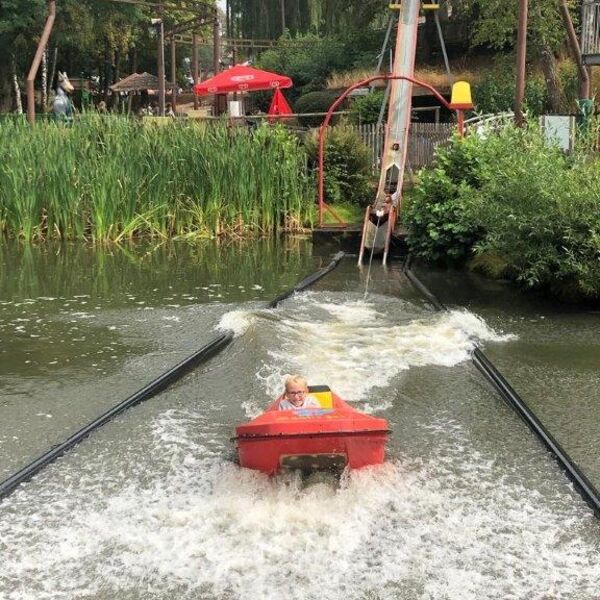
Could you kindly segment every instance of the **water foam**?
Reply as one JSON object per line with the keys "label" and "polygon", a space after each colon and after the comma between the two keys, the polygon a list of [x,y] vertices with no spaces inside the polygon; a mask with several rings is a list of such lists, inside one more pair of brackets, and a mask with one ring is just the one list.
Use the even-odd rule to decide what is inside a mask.
{"label": "water foam", "polygon": [[366,400],[373,389],[387,386],[396,375],[410,368],[432,365],[452,367],[468,359],[478,341],[504,342],[511,340],[515,336],[497,333],[479,317],[465,310],[419,314],[407,320],[402,320],[402,315],[395,314],[393,305],[387,305],[383,309],[373,302],[347,302],[341,297],[320,301],[321,294],[308,294],[282,309],[276,332],[280,344],[270,352],[271,362],[263,366],[258,376],[264,381],[270,396],[280,391],[282,374],[288,372],[301,372],[309,381],[327,383],[341,395],[351,401]]}
{"label": "water foam", "polygon": [[[443,421],[422,428],[421,435],[439,438],[437,454],[422,460],[401,456],[381,467],[346,473],[338,484],[327,480],[306,483],[294,474],[271,479],[222,460],[224,440],[219,440],[209,420],[192,412],[167,411],[153,422],[154,445],[141,474],[109,489],[90,474],[78,478],[69,500],[62,498],[38,508],[36,516],[15,513],[2,522],[0,531],[3,559],[0,569],[0,591],[7,600],[48,600],[100,597],[205,599],[332,599],[481,600],[503,598],[595,598],[600,568],[592,540],[585,541],[581,535],[594,519],[579,508],[569,508],[573,499],[564,490],[550,503],[524,487],[525,482],[515,473],[498,487],[492,458],[478,453],[456,423]],[[34,499],[23,494],[20,501],[24,513]]]}

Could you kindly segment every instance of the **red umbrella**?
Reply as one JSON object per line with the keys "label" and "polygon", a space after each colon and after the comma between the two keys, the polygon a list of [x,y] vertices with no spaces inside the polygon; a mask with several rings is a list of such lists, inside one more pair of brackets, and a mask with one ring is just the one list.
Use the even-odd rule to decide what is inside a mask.
{"label": "red umbrella", "polygon": [[194,86],[194,93],[197,95],[206,95],[253,91],[277,88],[288,88],[293,86],[292,80],[288,77],[242,65],[237,65],[217,75]]}
{"label": "red umbrella", "polygon": [[291,108],[280,89],[277,88],[274,94],[268,111],[268,115],[270,115],[269,121],[273,121],[276,116],[290,115],[294,113]]}

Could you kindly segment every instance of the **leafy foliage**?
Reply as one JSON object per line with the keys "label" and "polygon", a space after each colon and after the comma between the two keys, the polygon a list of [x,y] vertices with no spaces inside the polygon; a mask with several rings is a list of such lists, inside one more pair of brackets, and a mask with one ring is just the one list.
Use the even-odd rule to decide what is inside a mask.
{"label": "leafy foliage", "polygon": [[[367,27],[377,15],[385,12],[385,8],[379,0],[311,0],[298,0],[283,3],[279,0],[229,0],[230,12],[232,16],[232,28],[243,37],[251,37],[275,39],[286,33],[282,29],[285,22],[286,30],[293,34],[315,33],[321,35],[336,35],[345,32],[349,29],[360,31]],[[285,11],[282,16],[282,5]]]}
{"label": "leafy foliage", "polygon": [[[327,112],[338,96],[337,92],[325,91],[311,92],[300,97],[295,104],[295,112],[300,113],[322,113]],[[301,124],[310,127],[316,127],[320,126],[324,118],[323,116],[316,116],[312,117],[301,117]]]}
{"label": "leafy foliage", "polygon": [[306,92],[322,88],[326,79],[332,71],[343,69],[348,65],[344,46],[342,42],[330,38],[326,39],[313,34],[309,34],[294,39],[298,42],[303,45],[285,45],[284,40],[276,47],[263,53],[257,63],[258,67],[268,70],[283,73],[291,77],[294,82],[295,89]]}
{"label": "leafy foliage", "polygon": [[[371,166],[369,150],[362,142],[360,138],[351,128],[341,125],[329,129],[325,142],[325,181],[325,198],[328,203],[352,203],[361,204],[370,199],[370,172]],[[310,160],[315,173],[318,166],[318,131],[314,131],[310,137],[305,142]]]}
{"label": "leafy foliage", "polygon": [[355,123],[360,124],[373,124],[377,123],[384,97],[384,91],[378,90],[353,101],[350,110],[350,120]]}
{"label": "leafy foliage", "polygon": [[463,262],[470,256],[473,245],[480,237],[480,229],[472,214],[473,202],[473,191],[477,187],[479,178],[477,153],[478,145],[469,138],[463,142],[456,139],[447,147],[439,150],[436,159],[436,164],[433,169],[423,171],[417,187],[406,203],[404,213],[405,223],[410,231],[407,240],[412,253],[435,262]]}
{"label": "leafy foliage", "polygon": [[410,230],[408,241],[413,252],[431,261],[465,261],[477,255],[475,266],[485,271],[512,277],[521,285],[530,289],[546,289],[559,298],[574,300],[600,300],[600,157],[577,151],[571,158],[547,141],[535,125],[524,131],[510,125],[501,131],[481,136],[473,134],[462,141],[457,139],[439,152],[435,168],[422,173],[418,187],[406,210],[406,222]]}

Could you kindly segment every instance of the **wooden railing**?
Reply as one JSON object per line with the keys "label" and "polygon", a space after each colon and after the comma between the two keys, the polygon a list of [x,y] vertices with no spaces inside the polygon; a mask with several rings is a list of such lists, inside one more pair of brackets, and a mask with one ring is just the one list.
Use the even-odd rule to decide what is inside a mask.
{"label": "wooden railing", "polygon": [[[412,123],[409,132],[407,160],[407,169],[417,170],[433,163],[435,148],[439,145],[448,141],[456,130],[456,125],[452,123]],[[378,173],[380,168],[380,158],[383,146],[385,134],[384,126],[370,125],[351,126],[358,134],[366,146],[370,148],[371,161],[373,173]]]}
{"label": "wooden railing", "polygon": [[584,0],[582,7],[581,38],[582,53],[586,64],[600,64],[600,0]]}

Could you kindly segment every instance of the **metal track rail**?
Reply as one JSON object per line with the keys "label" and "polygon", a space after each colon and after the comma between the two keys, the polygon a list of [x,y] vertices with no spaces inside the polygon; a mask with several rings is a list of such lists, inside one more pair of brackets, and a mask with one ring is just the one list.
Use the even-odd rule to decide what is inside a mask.
{"label": "metal track rail", "polygon": [[[482,351],[479,347],[475,347],[472,356],[472,361],[477,368],[498,392],[505,401],[521,418],[551,453],[572,482],[579,493],[592,509],[596,516],[600,518],[600,494],[573,460],[546,428],[540,420]],[[442,311],[448,310],[410,269],[410,256],[404,267],[404,272],[413,285],[418,289],[437,310]]]}
{"label": "metal track rail", "polygon": [[[128,409],[153,397],[164,390],[194,368],[207,361],[228,346],[234,338],[233,332],[228,332],[220,335],[123,401],[110,409],[94,420],[76,432],[63,442],[54,446],[45,453],[34,460],[17,472],[0,483],[0,501],[10,495],[21,484],[29,480],[44,468],[78,444],[95,431]],[[303,279],[290,290],[279,296],[268,304],[269,308],[274,308],[282,301],[294,294],[307,288],[336,268],[344,256],[344,252],[338,252],[330,264]]]}
{"label": "metal track rail", "polygon": [[338,252],[329,264],[312,274],[303,279],[293,288],[279,296],[269,303],[269,308],[275,308],[281,302],[296,293],[308,288],[309,287],[325,276],[336,268],[344,257],[346,253],[342,252]]}

